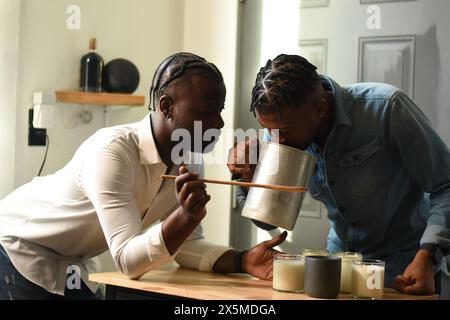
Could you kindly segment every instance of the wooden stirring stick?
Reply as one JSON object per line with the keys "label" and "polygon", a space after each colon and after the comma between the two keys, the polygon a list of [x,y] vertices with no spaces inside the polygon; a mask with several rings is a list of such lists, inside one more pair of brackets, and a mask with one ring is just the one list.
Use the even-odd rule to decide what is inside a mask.
{"label": "wooden stirring stick", "polygon": [[[248,182],[230,181],[226,181],[206,179],[196,179],[199,181],[206,182],[204,183],[209,183],[227,185],[233,185],[245,187],[254,187],[263,188],[282,191],[293,192],[306,192],[308,188],[302,187],[296,187],[280,185],[266,184],[260,184]],[[174,180],[178,176],[172,175],[161,175],[162,180],[163,179],[170,179]]]}

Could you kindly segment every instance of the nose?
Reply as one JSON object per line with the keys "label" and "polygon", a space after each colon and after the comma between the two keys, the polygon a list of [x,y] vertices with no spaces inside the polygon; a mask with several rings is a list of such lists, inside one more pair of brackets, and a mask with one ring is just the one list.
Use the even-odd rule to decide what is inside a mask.
{"label": "nose", "polygon": [[219,130],[223,128],[225,124],[224,125],[224,121],[221,115],[219,113],[219,115],[216,120],[215,124],[215,128],[219,129]]}

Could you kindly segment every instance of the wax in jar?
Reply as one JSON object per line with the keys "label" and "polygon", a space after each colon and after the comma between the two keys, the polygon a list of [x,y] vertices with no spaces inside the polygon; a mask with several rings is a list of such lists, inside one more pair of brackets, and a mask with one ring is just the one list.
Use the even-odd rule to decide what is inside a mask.
{"label": "wax in jar", "polygon": [[360,253],[348,252],[342,252],[340,253],[336,253],[335,255],[341,258],[341,273],[340,292],[347,293],[351,293],[352,283],[352,267],[353,261],[362,261],[362,256]]}
{"label": "wax in jar", "polygon": [[324,249],[316,248],[308,248],[303,250],[302,255],[306,257],[307,256],[325,256],[329,255],[329,254],[328,250]]}
{"label": "wax in jar", "polygon": [[352,271],[352,293],[353,297],[358,298],[380,299],[383,297],[384,281],[385,265],[383,261],[375,260],[376,262],[367,262],[365,261],[361,262],[357,261],[353,262]]}
{"label": "wax in jar", "polygon": [[304,271],[305,263],[303,255],[279,255],[274,258],[273,267],[273,289],[279,291],[296,292],[300,292],[304,291]]}

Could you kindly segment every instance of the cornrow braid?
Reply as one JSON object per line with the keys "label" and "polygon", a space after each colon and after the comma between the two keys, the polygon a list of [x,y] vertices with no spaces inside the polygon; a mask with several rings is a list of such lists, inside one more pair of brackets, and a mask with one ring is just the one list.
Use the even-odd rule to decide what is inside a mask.
{"label": "cornrow braid", "polygon": [[277,56],[274,60],[268,60],[265,66],[262,67],[257,75],[255,84],[252,90],[252,98],[250,110],[256,116],[256,110],[263,113],[277,112],[280,117],[281,112],[280,108],[286,106],[300,106],[307,100],[317,85],[321,81],[317,72],[317,68],[301,56],[281,54]]}
{"label": "cornrow braid", "polygon": [[184,52],[179,52],[168,57],[161,62],[154,74],[150,91],[150,100],[149,109],[156,110],[156,100],[163,94],[164,90],[170,83],[186,74],[190,72],[196,73],[223,82],[223,77],[219,69],[214,64],[199,56],[192,53]]}

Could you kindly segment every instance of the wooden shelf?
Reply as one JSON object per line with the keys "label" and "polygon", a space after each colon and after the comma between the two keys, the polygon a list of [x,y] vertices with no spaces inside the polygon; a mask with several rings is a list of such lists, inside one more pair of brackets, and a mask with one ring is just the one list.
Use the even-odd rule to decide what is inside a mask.
{"label": "wooden shelf", "polygon": [[136,95],[127,94],[105,93],[84,92],[70,91],[55,91],[56,101],[59,102],[77,104],[105,105],[120,105],[139,106],[143,106],[145,102],[145,97]]}

